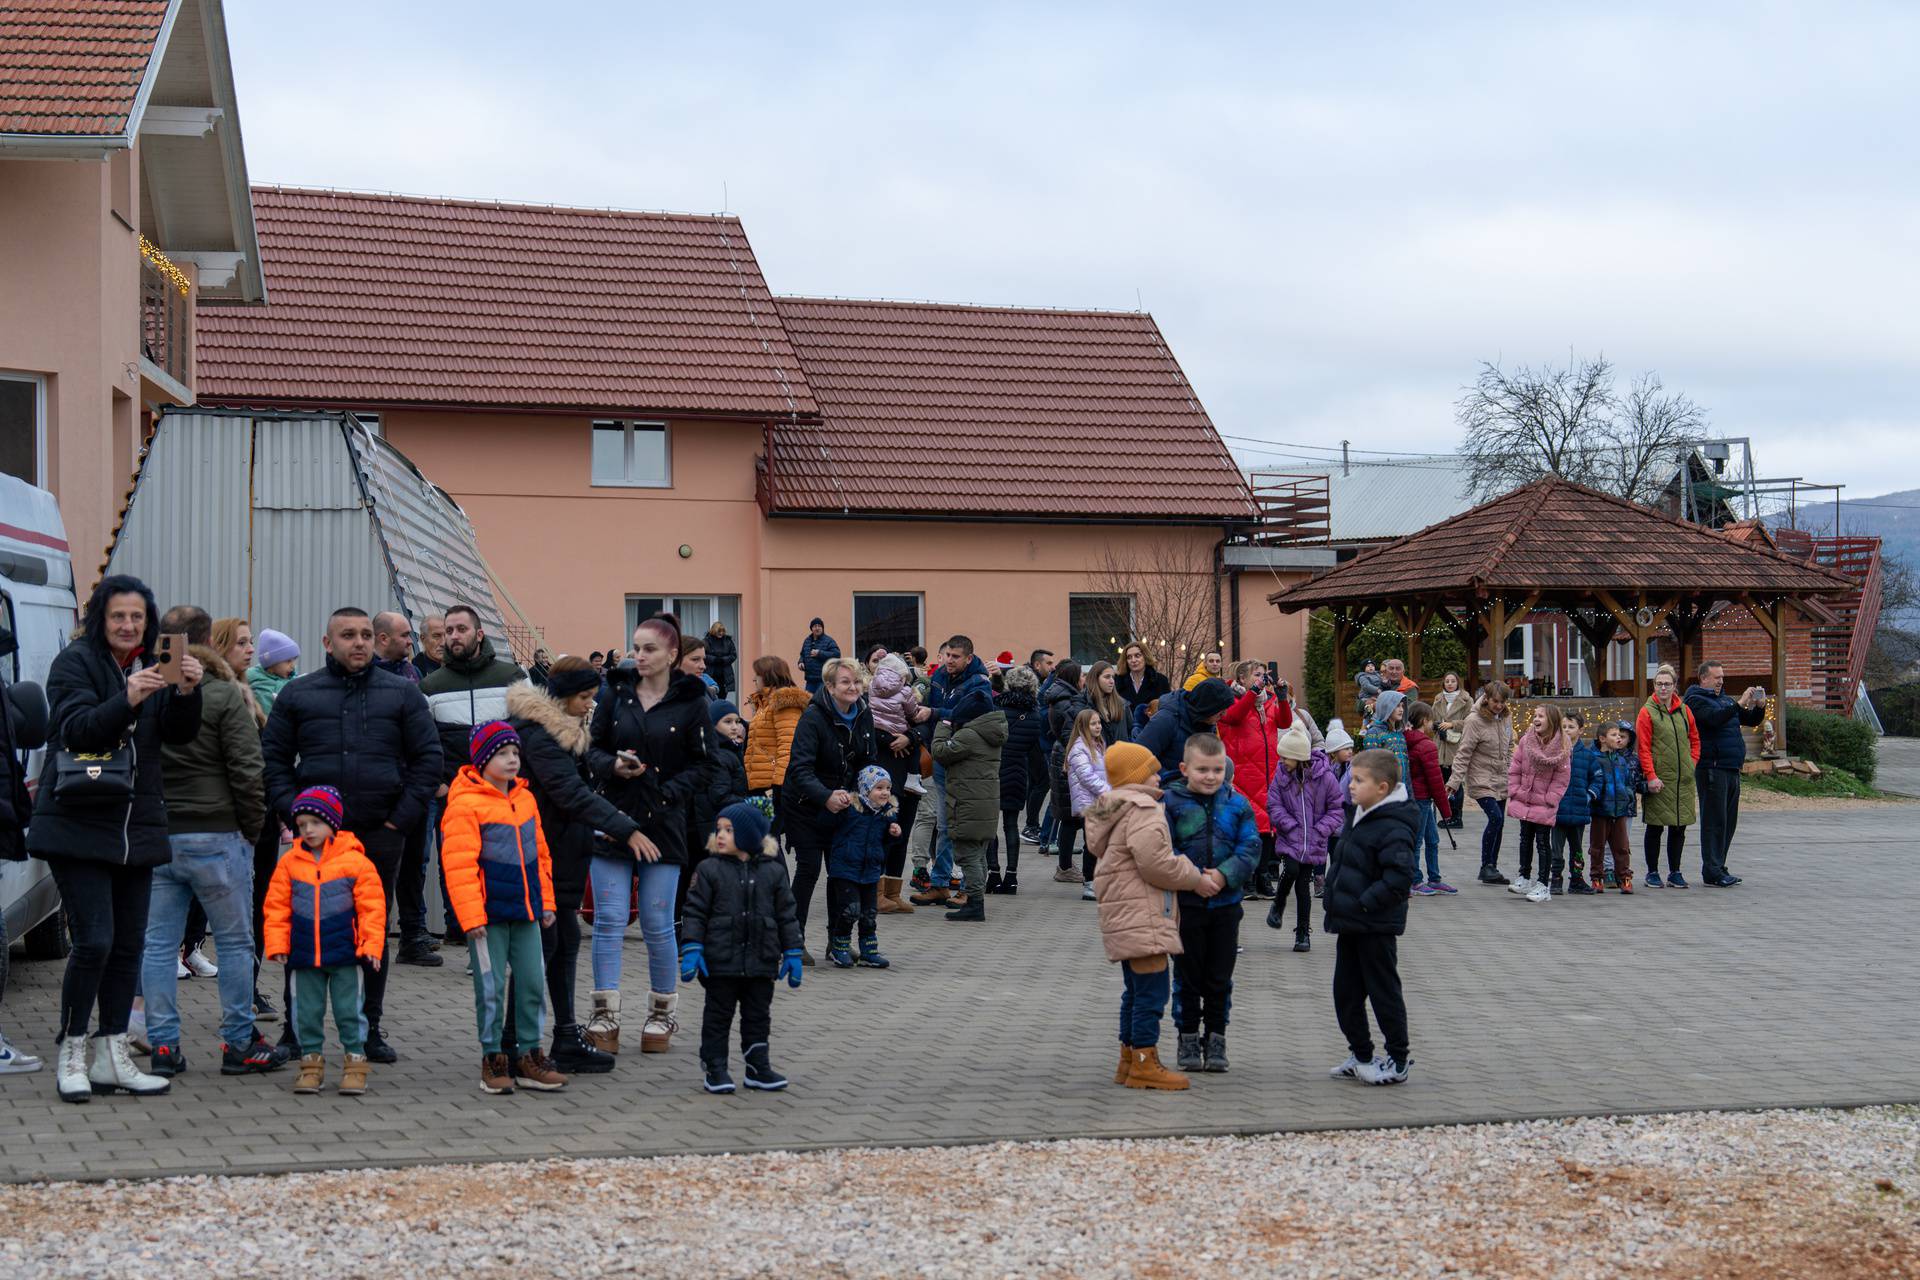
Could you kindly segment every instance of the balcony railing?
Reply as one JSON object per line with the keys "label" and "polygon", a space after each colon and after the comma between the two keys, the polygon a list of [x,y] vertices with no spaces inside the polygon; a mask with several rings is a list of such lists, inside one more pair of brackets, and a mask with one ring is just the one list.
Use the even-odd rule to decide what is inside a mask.
{"label": "balcony railing", "polygon": [[191,310],[188,281],[183,272],[142,237],[141,243],[142,258],[140,284],[141,350],[144,357],[181,385],[189,384],[192,343]]}
{"label": "balcony railing", "polygon": [[1249,487],[1260,513],[1259,521],[1248,534],[1246,540],[1256,545],[1325,545],[1330,539],[1330,503],[1328,478],[1324,475],[1254,471],[1249,478]]}

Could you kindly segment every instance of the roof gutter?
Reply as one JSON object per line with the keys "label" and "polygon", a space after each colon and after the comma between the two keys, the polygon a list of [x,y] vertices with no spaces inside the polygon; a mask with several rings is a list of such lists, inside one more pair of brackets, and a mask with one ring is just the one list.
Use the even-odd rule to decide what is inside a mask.
{"label": "roof gutter", "polygon": [[[198,397],[199,406],[243,411],[258,408],[301,412],[462,413],[534,416],[613,418],[655,418],[671,420],[733,422],[762,425],[770,418],[786,419],[785,410],[744,411],[702,410],[602,405],[544,406],[483,404],[448,402],[385,401],[372,399],[280,397],[233,394],[214,394],[201,391]],[[800,413],[802,424],[817,425],[821,420],[817,414]],[[241,305],[207,301],[201,305]]]}
{"label": "roof gutter", "polygon": [[103,160],[112,152],[130,149],[139,130],[139,125],[154,90],[165,51],[183,0],[170,0],[122,130],[114,134],[74,134],[0,133],[0,154],[12,153],[34,158]]}
{"label": "roof gutter", "polygon": [[1254,524],[1252,519],[1237,520],[1216,515],[1141,518],[1137,513],[1085,516],[1043,515],[1014,512],[998,514],[867,512],[847,510],[825,511],[772,511],[767,518],[779,519],[925,523],[1056,525],[1067,526],[1125,526],[1158,525],[1181,527],[1221,527],[1223,523],[1235,526]]}

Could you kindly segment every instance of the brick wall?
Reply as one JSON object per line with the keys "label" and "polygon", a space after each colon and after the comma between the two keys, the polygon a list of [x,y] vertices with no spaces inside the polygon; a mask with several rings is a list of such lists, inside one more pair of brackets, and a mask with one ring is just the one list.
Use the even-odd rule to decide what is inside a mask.
{"label": "brick wall", "polygon": [[[1755,684],[1766,686],[1771,694],[1781,692],[1772,688],[1772,638],[1743,611],[1727,610],[1703,629],[1701,636],[1702,658],[1721,661],[1726,671],[1726,688],[1735,692]],[[1789,615],[1787,647],[1787,700],[1792,704],[1813,707],[1823,706],[1824,688],[1816,685],[1812,668],[1812,624],[1796,615]],[[1683,685],[1689,682],[1691,673],[1683,673]]]}

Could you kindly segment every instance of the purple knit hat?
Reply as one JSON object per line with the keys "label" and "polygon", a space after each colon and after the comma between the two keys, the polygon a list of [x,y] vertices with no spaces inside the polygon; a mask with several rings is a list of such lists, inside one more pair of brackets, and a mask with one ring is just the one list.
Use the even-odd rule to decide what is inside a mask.
{"label": "purple knit hat", "polygon": [[477,771],[484,771],[488,762],[503,747],[509,745],[520,747],[521,739],[517,732],[505,721],[495,720],[475,727],[469,739],[469,754],[472,765]]}
{"label": "purple knit hat", "polygon": [[337,833],[344,821],[344,803],[341,794],[337,789],[327,786],[314,786],[299,792],[291,806],[291,815],[296,818],[303,813],[314,816],[326,823]]}

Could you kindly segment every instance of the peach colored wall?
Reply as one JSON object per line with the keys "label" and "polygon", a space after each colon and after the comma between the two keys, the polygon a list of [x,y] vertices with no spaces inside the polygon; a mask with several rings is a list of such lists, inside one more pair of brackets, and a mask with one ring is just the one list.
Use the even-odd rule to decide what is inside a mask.
{"label": "peach colored wall", "polygon": [[132,447],[116,451],[113,442],[114,398],[138,396],[138,247],[136,233],[110,214],[109,166],[105,161],[7,160],[0,163],[0,369],[44,375],[49,485],[59,498],[81,590],[96,578],[116,511],[135,465]]}
{"label": "peach colored wall", "polygon": [[1311,575],[1305,571],[1271,570],[1243,570],[1240,575],[1241,654],[1246,659],[1276,662],[1281,675],[1299,689],[1303,685],[1308,613],[1282,614],[1265,601],[1268,595],[1304,580]]}

